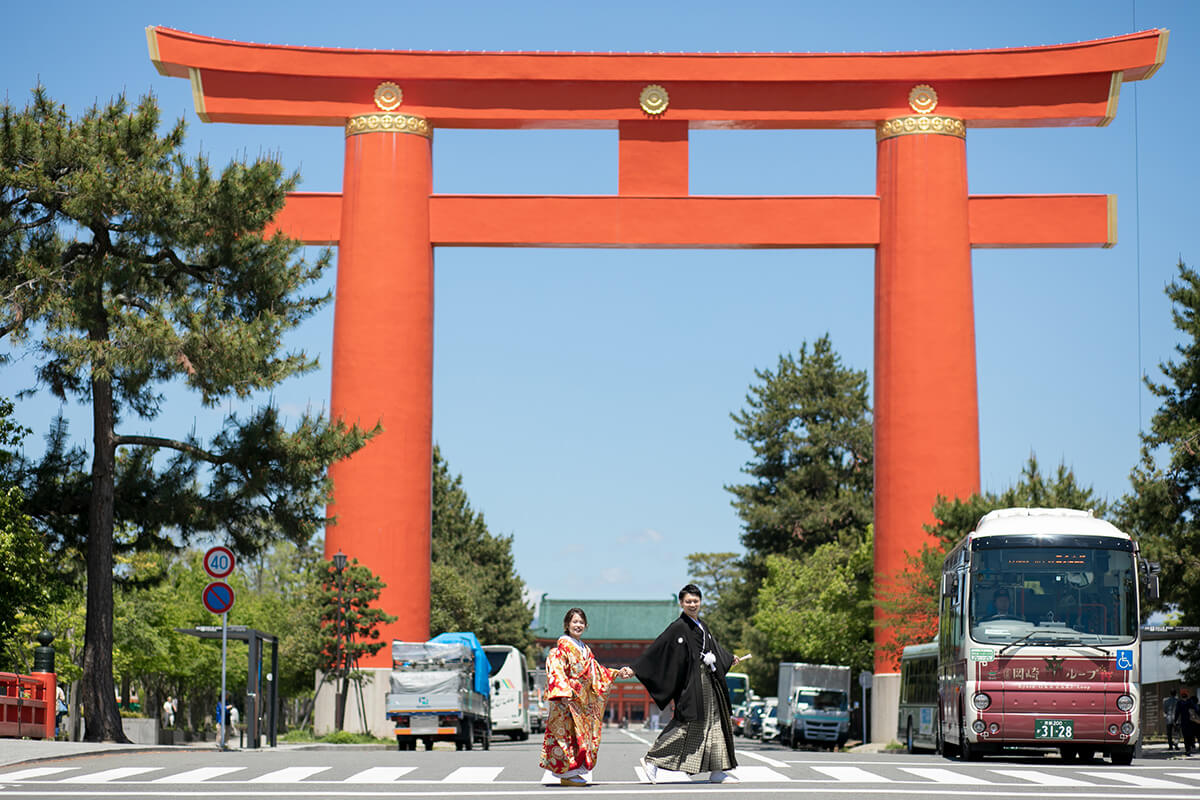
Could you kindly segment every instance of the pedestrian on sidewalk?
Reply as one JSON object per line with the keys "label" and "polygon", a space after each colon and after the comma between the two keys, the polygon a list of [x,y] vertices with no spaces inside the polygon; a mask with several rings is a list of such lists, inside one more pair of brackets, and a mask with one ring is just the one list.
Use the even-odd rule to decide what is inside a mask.
{"label": "pedestrian on sidewalk", "polygon": [[1200,706],[1195,696],[1189,696],[1189,692],[1185,689],[1180,691],[1178,704],[1176,708],[1176,718],[1179,723],[1184,744],[1185,756],[1191,756],[1195,747],[1197,738],[1200,733]]}
{"label": "pedestrian on sidewalk", "polygon": [[1176,711],[1178,703],[1178,689],[1171,689],[1169,696],[1163,699],[1163,714],[1165,722],[1168,747],[1169,750],[1175,750],[1179,747],[1177,742],[1175,741],[1178,724],[1176,718]]}

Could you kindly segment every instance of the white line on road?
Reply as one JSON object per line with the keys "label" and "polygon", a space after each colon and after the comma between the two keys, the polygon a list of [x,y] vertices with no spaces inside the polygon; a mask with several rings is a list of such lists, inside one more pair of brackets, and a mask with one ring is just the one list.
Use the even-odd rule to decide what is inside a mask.
{"label": "white line on road", "polygon": [[624,730],[620,731],[632,739],[648,747],[653,743],[633,733],[628,730]]}
{"label": "white line on road", "polygon": [[739,750],[738,755],[756,759],[774,767],[785,768],[789,766],[788,763],[771,758],[752,751],[744,750]]}
{"label": "white line on road", "polygon": [[[1166,774],[1176,777],[1195,780],[1200,780],[1200,772],[1172,772]],[[0,776],[1,779],[6,776]]]}
{"label": "white line on road", "polygon": [[158,767],[122,767],[99,772],[73,776],[63,780],[62,783],[98,783],[119,780],[123,778],[158,770]]}
{"label": "white line on road", "polygon": [[75,769],[77,767],[37,767],[18,771],[12,773],[0,774],[0,782],[7,781],[18,781],[41,777]]}
{"label": "white line on road", "polygon": [[891,781],[883,776],[852,766],[818,766],[814,765],[809,768],[842,782],[871,783],[887,783]]}
{"label": "white line on road", "polygon": [[[241,790],[223,787],[219,796],[223,798],[344,798],[466,798],[499,797],[528,798],[539,784],[531,781],[518,789],[492,790],[480,788],[457,790],[431,790],[426,788],[340,791],[332,794],[327,787],[320,790]],[[867,790],[862,787],[797,786],[787,785],[757,788],[753,787],[692,783],[685,786],[660,786],[649,791],[646,786],[612,787],[597,783],[587,788],[587,796],[636,797],[645,798],[647,790],[656,795],[675,795],[690,797],[711,792],[727,794],[732,791],[739,795],[810,796],[814,797],[844,795],[850,798],[861,798]],[[162,789],[145,791],[124,786],[118,790],[98,791],[94,789],[67,791],[54,788],[5,787],[3,797],[64,798],[201,798],[210,799],[214,796],[211,787],[200,792]],[[870,787],[870,796],[928,797],[996,799],[995,787],[977,790],[942,788],[933,785],[919,788]],[[1053,792],[1032,785],[1029,791],[1008,792],[1005,796],[1043,800],[1056,797],[1065,800],[1114,800],[1113,788],[1106,788],[1101,791],[1072,790]],[[1182,792],[1164,793],[1142,793],[1123,787],[1122,798],[1132,800],[1190,800],[1194,795]]]}
{"label": "white line on road", "polygon": [[460,767],[452,772],[440,782],[445,783],[490,783],[503,771],[504,767]]}
{"label": "white line on road", "polygon": [[1129,784],[1134,786],[1152,788],[1180,787],[1193,788],[1187,784],[1135,774],[1111,772],[1082,772],[1081,774]]}
{"label": "white line on road", "polygon": [[316,767],[289,767],[277,770],[251,779],[249,783],[290,783],[302,781],[306,778],[329,769],[330,767],[320,766]]}
{"label": "white line on road", "polygon": [[372,767],[362,771],[346,779],[345,783],[390,783],[415,770],[414,766],[403,766],[399,767]]}
{"label": "white line on road", "polygon": [[742,782],[789,782],[790,779],[785,775],[769,767],[751,766],[739,766],[732,773]]}
{"label": "white line on road", "polygon": [[243,767],[202,767],[155,779],[152,783],[197,783],[227,774],[243,770]]}
{"label": "white line on road", "polygon": [[992,772],[1009,777],[1025,780],[1044,786],[1095,786],[1097,784],[1079,780],[1066,776],[1043,772],[1035,770],[1025,770],[991,769]]}
{"label": "white line on road", "polygon": [[992,782],[970,775],[954,772],[950,770],[941,768],[900,767],[901,770],[937,783],[942,783],[968,785],[988,785]]}

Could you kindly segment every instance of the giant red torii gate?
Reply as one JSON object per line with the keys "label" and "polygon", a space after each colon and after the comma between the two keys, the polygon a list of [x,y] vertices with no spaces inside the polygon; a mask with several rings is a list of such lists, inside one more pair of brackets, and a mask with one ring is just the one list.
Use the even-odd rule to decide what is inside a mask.
{"label": "giant red torii gate", "polygon": [[[839,54],[647,54],[375,51],[251,44],[153,27],[146,29],[151,59],[161,74],[190,79],[198,116],[208,122],[346,126],[342,193],[294,193],[275,223],[305,243],[338,245],[331,414],[369,425],[382,418],[386,433],[332,471],[337,524],[328,528],[326,551],[344,550],[368,565],[388,582],[381,604],[400,618],[383,636],[422,640],[428,635],[432,400],[433,246],[875,248],[875,576],[880,583],[903,567],[905,551],[919,548],[936,494],[964,496],[980,489],[971,247],[1110,247],[1116,242],[1115,198],[1108,195],[968,195],[965,148],[967,128],[1106,125],[1115,117],[1121,83],[1149,78],[1164,61],[1168,31],[1157,30],[1064,45],[975,51]],[[688,131],[728,129],[875,128],[878,190],[874,196],[693,196],[688,194]],[[614,196],[433,195],[431,141],[435,128],[615,128],[619,142],[619,193]],[[877,650],[876,672],[893,673],[894,665]],[[386,666],[387,649],[365,666]]]}

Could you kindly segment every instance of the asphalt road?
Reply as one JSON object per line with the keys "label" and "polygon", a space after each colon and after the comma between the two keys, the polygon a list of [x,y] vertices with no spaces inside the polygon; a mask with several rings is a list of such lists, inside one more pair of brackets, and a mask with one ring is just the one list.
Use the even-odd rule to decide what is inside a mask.
{"label": "asphalt road", "polygon": [[390,798],[533,797],[578,793],[611,797],[649,796],[694,797],[716,793],[733,798],[793,797],[816,798],[928,798],[1130,798],[1195,798],[1200,791],[1200,757],[1140,759],[1125,768],[1102,762],[1066,765],[1055,755],[1024,754],[969,763],[950,761],[933,754],[806,752],[737,739],[740,783],[719,785],[687,780],[686,775],[651,786],[637,764],[651,740],[650,732],[606,729],[593,784],[585,788],[558,787],[538,766],[540,740],[495,743],[490,751],[399,752],[394,749],[292,749],[223,752],[201,748],[146,752],[109,752],[0,767],[0,798],[277,798]]}

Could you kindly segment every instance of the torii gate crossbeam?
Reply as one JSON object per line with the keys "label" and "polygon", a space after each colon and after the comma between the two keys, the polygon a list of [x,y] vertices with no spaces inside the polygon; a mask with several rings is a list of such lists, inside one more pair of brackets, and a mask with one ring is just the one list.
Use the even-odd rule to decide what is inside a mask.
{"label": "torii gate crossbeam", "polygon": [[[371,51],[249,44],[148,27],[149,56],[161,74],[190,79],[198,115],[207,122],[346,126],[344,191],[293,194],[275,225],[305,243],[339,245],[331,413],[369,425],[382,418],[386,433],[332,471],[338,522],[328,530],[326,549],[349,551],[385,578],[384,607],[401,617],[383,636],[423,640],[428,635],[433,281],[433,246],[680,247],[855,247],[875,249],[876,582],[882,585],[904,565],[904,553],[919,548],[935,495],[963,496],[979,490],[978,416],[970,249],[981,247],[1109,247],[1115,243],[1115,198],[1105,195],[968,196],[965,135],[973,127],[1104,126],[1115,116],[1121,83],[1149,78],[1164,61],[1168,32],[1159,29],[1087,42],[1040,47],[971,51],[840,54],[646,54]],[[863,128],[876,129],[877,194],[857,197],[778,197],[690,196],[687,183],[690,129]],[[615,128],[619,141],[619,194],[614,196],[432,195],[431,133],[438,128]],[[877,650],[876,672],[894,673],[894,664]]]}

